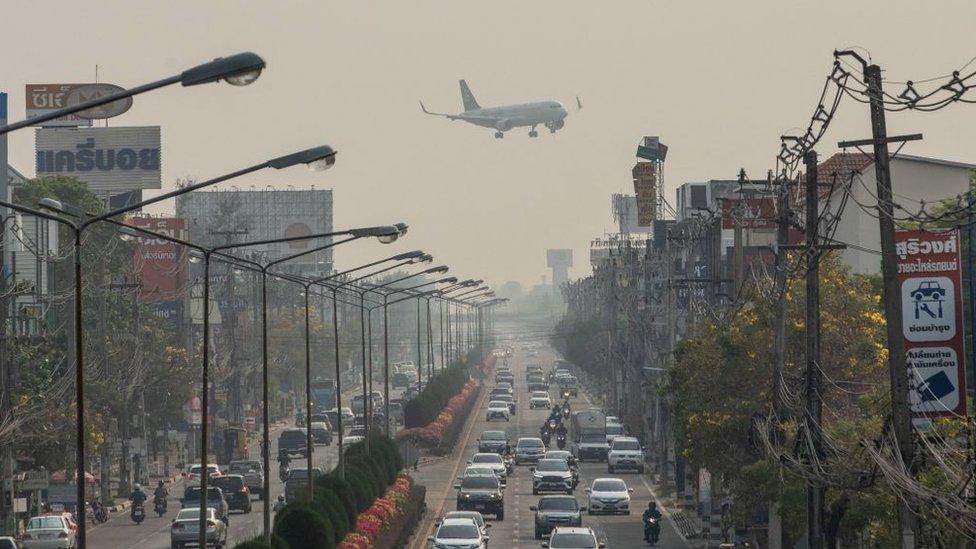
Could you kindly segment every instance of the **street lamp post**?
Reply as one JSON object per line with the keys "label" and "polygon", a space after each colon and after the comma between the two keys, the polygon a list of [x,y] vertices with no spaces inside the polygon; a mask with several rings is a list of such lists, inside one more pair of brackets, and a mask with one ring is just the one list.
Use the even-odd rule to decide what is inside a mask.
{"label": "street lamp post", "polygon": [[265,63],[261,57],[254,53],[246,52],[223,58],[219,58],[184,71],[180,74],[97,98],[50,112],[43,115],[0,127],[0,135],[27,127],[35,126],[57,118],[105,105],[143,93],[178,83],[185,87],[224,80],[235,86],[245,86],[255,81],[265,67]]}

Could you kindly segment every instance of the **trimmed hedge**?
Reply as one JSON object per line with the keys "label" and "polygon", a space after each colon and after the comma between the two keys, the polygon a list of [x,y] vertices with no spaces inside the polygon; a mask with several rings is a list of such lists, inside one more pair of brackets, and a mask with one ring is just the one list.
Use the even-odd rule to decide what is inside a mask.
{"label": "trimmed hedge", "polygon": [[407,546],[410,538],[416,529],[426,509],[425,499],[426,495],[426,490],[425,486],[414,484],[410,492],[406,505],[407,512],[388,524],[387,528],[383,530],[374,542],[374,549],[397,549]]}
{"label": "trimmed hedge", "polygon": [[296,504],[289,510],[290,504],[280,511],[275,518],[274,533],[281,537],[288,545],[290,549],[334,549],[335,545],[333,528],[325,518],[308,505]]}
{"label": "trimmed hedge", "polygon": [[446,455],[451,453],[470,415],[477,405],[481,397],[482,385],[478,385],[470,396],[467,402],[464,406],[454,417],[454,421],[447,429],[439,446],[431,451],[437,455]]}
{"label": "trimmed hedge", "polygon": [[271,532],[270,538],[271,542],[270,545],[265,542],[263,535],[259,535],[251,539],[239,543],[234,546],[233,549],[290,549],[287,543],[279,536]]}
{"label": "trimmed hedge", "polygon": [[345,536],[348,531],[348,521],[345,515],[345,511],[335,494],[328,491],[322,491],[314,494],[311,504],[311,508],[327,519],[333,528],[334,542],[338,544]]}
{"label": "trimmed hedge", "polygon": [[331,473],[316,479],[314,489],[316,493],[320,491],[330,492],[335,494],[339,500],[346,515],[347,524],[354,526],[357,518],[358,510],[357,499],[352,486],[346,479],[339,478],[337,474]]}
{"label": "trimmed hedge", "polygon": [[467,383],[470,377],[467,368],[461,365],[454,365],[442,371],[432,378],[430,382],[419,395],[405,404],[404,409],[404,428],[422,427],[434,421],[453,396],[461,391],[462,387]]}

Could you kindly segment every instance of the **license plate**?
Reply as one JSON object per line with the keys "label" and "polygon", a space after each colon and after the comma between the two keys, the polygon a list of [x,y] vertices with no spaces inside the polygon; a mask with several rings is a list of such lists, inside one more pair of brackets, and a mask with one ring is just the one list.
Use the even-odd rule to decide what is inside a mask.
{"label": "license plate", "polygon": [[483,504],[475,504],[474,508],[477,510],[483,510],[487,507]]}

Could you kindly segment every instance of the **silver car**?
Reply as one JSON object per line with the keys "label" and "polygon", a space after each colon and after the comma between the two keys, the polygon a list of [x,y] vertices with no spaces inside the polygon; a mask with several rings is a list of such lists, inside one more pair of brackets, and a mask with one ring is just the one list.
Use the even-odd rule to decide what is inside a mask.
{"label": "silver car", "polygon": [[[181,548],[188,544],[197,545],[199,540],[199,524],[200,508],[182,508],[173,521],[170,528],[171,536],[171,549]],[[207,525],[206,534],[207,546],[211,545],[219,549],[227,543],[227,525],[218,518],[213,508],[207,508]]]}

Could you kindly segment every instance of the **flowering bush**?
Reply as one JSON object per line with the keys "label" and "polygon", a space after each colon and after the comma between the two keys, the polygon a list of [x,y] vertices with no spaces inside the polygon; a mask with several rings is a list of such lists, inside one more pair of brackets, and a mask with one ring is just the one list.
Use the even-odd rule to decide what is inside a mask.
{"label": "flowering bush", "polygon": [[394,483],[381,498],[377,499],[370,508],[359,514],[354,532],[349,532],[338,546],[338,549],[372,549],[374,542],[386,524],[395,518],[404,513],[407,496],[413,485],[413,479],[407,475],[400,474]]}
{"label": "flowering bush", "polygon": [[397,440],[410,439],[424,446],[436,446],[440,445],[449,427],[453,425],[457,413],[465,408],[475,392],[477,385],[475,381],[469,380],[461,389],[459,393],[450,398],[446,406],[438,415],[434,421],[425,426],[401,430],[396,436]]}

